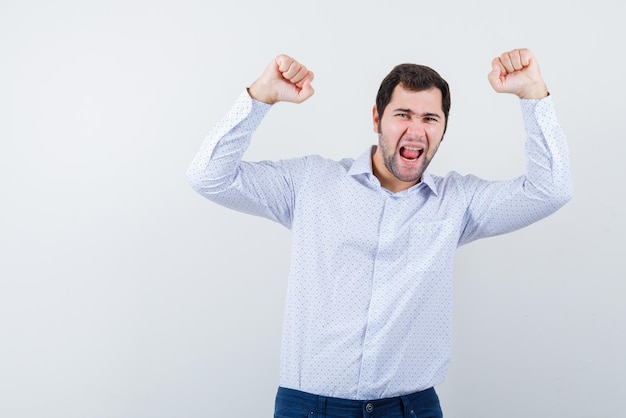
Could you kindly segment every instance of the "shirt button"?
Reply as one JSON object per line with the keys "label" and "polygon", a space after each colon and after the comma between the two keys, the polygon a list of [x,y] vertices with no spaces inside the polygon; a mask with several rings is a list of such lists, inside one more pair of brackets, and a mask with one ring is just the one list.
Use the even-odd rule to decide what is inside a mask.
{"label": "shirt button", "polygon": [[366,411],[366,412],[370,413],[373,412],[374,408],[374,405],[371,403],[367,403],[365,407]]}

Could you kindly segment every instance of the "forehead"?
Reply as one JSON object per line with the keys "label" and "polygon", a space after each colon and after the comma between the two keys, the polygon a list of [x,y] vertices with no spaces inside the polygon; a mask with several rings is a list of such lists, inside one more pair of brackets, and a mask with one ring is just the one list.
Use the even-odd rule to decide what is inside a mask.
{"label": "forehead", "polygon": [[399,108],[409,109],[421,113],[425,112],[436,113],[443,113],[442,108],[442,94],[440,90],[434,87],[427,90],[417,91],[408,90],[398,84],[394,89],[389,103],[387,109],[391,110]]}

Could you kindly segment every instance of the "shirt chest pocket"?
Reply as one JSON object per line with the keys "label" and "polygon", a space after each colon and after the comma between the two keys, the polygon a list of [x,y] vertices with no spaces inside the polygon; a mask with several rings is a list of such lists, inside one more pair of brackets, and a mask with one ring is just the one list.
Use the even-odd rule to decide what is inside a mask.
{"label": "shirt chest pocket", "polygon": [[407,264],[412,271],[447,271],[453,268],[454,257],[458,241],[458,229],[453,220],[444,219],[430,222],[418,222],[411,224],[408,230],[408,260]]}

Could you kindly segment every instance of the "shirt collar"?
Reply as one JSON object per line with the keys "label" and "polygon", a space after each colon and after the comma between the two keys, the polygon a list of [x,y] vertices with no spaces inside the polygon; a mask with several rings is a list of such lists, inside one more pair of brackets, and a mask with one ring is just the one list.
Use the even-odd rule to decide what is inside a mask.
{"label": "shirt collar", "polygon": [[376,149],[376,146],[373,145],[364,152],[357,158],[353,162],[349,170],[348,169],[348,174],[354,176],[361,174],[368,174],[373,175],[372,162],[372,156]]}
{"label": "shirt collar", "polygon": [[[363,174],[369,175],[370,181],[374,179],[372,164],[372,156],[376,149],[374,144],[353,161],[353,163],[347,173],[352,176],[355,176]],[[438,195],[435,182],[433,176],[426,170],[422,175],[421,182],[403,192],[408,192],[419,188],[422,183],[432,191],[436,195]],[[376,184],[380,187],[379,183],[376,179]]]}

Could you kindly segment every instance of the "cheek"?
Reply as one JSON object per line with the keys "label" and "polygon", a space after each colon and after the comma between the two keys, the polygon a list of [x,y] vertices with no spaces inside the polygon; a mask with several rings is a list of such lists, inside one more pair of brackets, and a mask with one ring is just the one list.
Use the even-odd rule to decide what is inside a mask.
{"label": "cheek", "polygon": [[438,149],[439,145],[440,144],[437,144],[434,146],[429,147],[429,150],[427,154],[428,159],[432,159],[436,153]]}
{"label": "cheek", "polygon": [[441,143],[443,135],[443,130],[437,130],[435,131],[430,133],[428,137],[429,139],[429,148],[428,155],[431,157],[435,154],[439,147]]}
{"label": "cheek", "polygon": [[381,125],[381,132],[388,138],[388,142],[397,141],[402,135],[405,130],[402,126],[386,123],[383,128]]}

